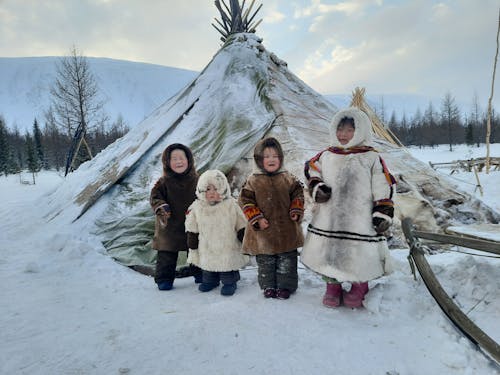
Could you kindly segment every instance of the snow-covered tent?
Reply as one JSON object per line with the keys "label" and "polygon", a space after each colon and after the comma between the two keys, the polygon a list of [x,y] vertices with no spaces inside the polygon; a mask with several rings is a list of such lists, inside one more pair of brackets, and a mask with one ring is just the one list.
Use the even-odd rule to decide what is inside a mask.
{"label": "snow-covered tent", "polygon": [[[50,197],[51,202],[46,216],[48,220],[74,221],[91,212],[96,223],[96,232],[111,256],[126,265],[148,265],[154,262],[155,254],[149,247],[153,231],[153,217],[148,200],[150,188],[162,171],[160,156],[166,146],[175,142],[184,143],[193,150],[197,167],[200,171],[216,168],[226,173],[236,193],[251,169],[254,143],[266,136],[275,136],[283,144],[286,167],[303,180],[303,162],[328,146],[329,140],[328,124],[337,109],[329,101],[309,87],[289,70],[286,63],[265,48],[260,38],[253,33],[229,34],[224,44],[197,78],[126,134],[68,177],[65,181]],[[397,179],[396,213],[399,219],[410,215],[423,230],[437,231],[450,224],[485,222],[498,222],[499,218],[497,214],[466,194],[456,191],[455,187],[428,166],[415,159],[402,147],[376,136],[375,145]],[[403,244],[400,226],[396,222],[393,239],[398,246]]]}

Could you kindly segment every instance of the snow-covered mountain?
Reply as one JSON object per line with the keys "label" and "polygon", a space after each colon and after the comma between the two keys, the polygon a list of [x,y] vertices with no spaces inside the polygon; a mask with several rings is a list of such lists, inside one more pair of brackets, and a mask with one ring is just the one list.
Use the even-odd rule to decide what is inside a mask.
{"label": "snow-covered mountain", "polygon": [[[105,111],[113,122],[121,114],[127,124],[132,127],[141,121],[194,78],[199,73],[192,71],[150,64],[104,58],[95,58],[89,57],[88,61],[99,87],[100,92],[105,102]],[[43,124],[44,113],[50,106],[50,88],[54,82],[56,74],[56,66],[61,57],[44,57],[10,58],[0,57],[0,114],[5,120],[9,128],[18,127],[21,132],[31,128],[35,117]]]}
{"label": "snow-covered mountain", "polygon": [[[104,58],[89,57],[88,61],[97,81],[105,102],[105,110],[112,122],[121,114],[126,123],[132,128],[192,80],[199,72],[151,64]],[[31,128],[35,117],[43,124],[43,114],[50,104],[50,88],[54,81],[56,64],[61,57],[44,57],[10,58],[0,57],[0,113],[9,128],[16,126],[23,132]],[[399,120],[404,114],[409,118],[414,115],[418,107],[423,113],[431,101],[437,111],[440,107],[441,98],[432,98],[411,94],[382,94],[372,93],[367,87],[367,102],[380,114],[383,106],[386,122],[394,111]],[[341,108],[350,105],[351,93],[329,93],[324,96],[337,107]],[[463,112],[469,112],[470,103],[456,103]]]}

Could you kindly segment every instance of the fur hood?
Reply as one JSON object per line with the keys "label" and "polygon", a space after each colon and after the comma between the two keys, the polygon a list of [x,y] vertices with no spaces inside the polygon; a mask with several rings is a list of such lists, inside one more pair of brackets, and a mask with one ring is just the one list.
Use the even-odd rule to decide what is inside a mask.
{"label": "fur hood", "polygon": [[[336,113],[333,118],[330,124],[330,131],[331,145],[334,147],[343,148],[345,149],[358,146],[366,146],[370,145],[372,138],[371,122],[367,115],[361,110],[355,107],[350,107]],[[355,129],[354,136],[346,145],[342,145],[338,139],[336,134],[338,125],[344,117],[349,117],[354,119]]]}
{"label": "fur hood", "polygon": [[199,177],[196,189],[196,195],[198,199],[205,202],[206,198],[205,194],[207,190],[208,185],[213,185],[223,200],[228,199],[231,195],[231,190],[225,174],[218,170],[207,170]]}

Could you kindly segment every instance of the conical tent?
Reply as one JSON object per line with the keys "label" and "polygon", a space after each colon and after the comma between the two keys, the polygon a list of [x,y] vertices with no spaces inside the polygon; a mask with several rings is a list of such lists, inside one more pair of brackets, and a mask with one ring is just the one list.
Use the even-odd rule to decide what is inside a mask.
{"label": "conical tent", "polygon": [[[285,154],[285,166],[302,180],[304,162],[329,145],[329,123],[337,108],[303,82],[288,69],[286,63],[265,49],[260,38],[252,33],[229,34],[224,44],[197,78],[124,136],[74,172],[51,196],[50,210],[46,213],[49,220],[74,221],[91,211],[95,220],[95,232],[113,257],[125,265],[147,265],[154,262],[155,254],[148,245],[153,233],[153,216],[148,201],[150,189],[162,172],[161,154],[165,147],[174,142],[184,143],[193,150],[198,170],[219,169],[226,173],[236,194],[253,166],[253,147],[258,140],[266,136],[275,136],[282,143]],[[424,229],[436,231],[449,223],[460,222],[497,222],[500,216],[466,194],[455,191],[454,187],[426,165],[414,159],[402,148],[376,135],[375,145],[398,180],[398,191],[396,203],[398,217],[412,216]],[[396,224],[394,240],[402,245],[400,229]],[[309,201],[308,212],[312,205]]]}

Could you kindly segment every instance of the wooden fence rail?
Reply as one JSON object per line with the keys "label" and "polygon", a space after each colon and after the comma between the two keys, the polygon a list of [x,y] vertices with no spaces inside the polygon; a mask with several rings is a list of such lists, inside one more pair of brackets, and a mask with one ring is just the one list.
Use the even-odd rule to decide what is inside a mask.
{"label": "wooden fence rail", "polygon": [[466,247],[499,254],[500,252],[500,245],[492,241],[484,241],[472,239],[464,239],[463,237],[455,236],[432,234],[432,236],[425,232],[419,232],[414,230],[411,218],[405,218],[402,223],[403,232],[410,247],[410,256],[417,268],[427,288],[442,310],[445,314],[453,323],[469,340],[482,349],[495,361],[497,366],[500,366],[500,345],[491,338],[464,314],[447,294],[438,281],[425,257],[419,238],[427,238],[445,243],[454,243]]}
{"label": "wooden fence rail", "polygon": [[[473,171],[474,167],[480,172],[484,169],[486,162],[486,158],[472,158],[474,159],[457,160],[449,162],[439,162],[435,163],[429,162],[429,164],[433,169],[444,168],[451,168],[451,174],[459,170],[461,170],[469,172]],[[500,170],[500,157],[490,157],[490,167],[494,170]]]}

